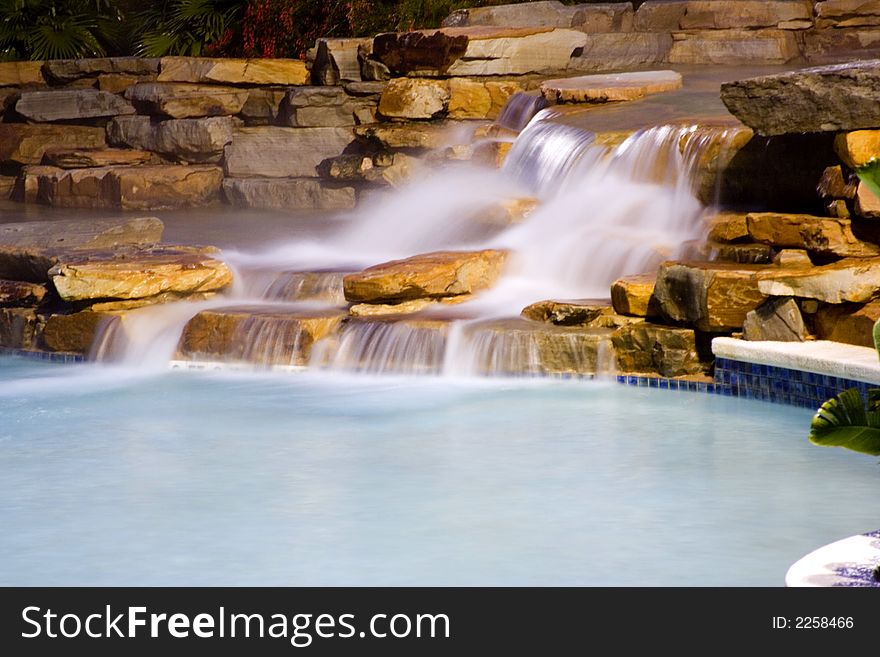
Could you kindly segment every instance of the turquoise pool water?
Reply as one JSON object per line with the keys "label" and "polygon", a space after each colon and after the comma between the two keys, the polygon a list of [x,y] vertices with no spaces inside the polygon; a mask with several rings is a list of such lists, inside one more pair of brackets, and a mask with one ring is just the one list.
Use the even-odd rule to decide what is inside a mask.
{"label": "turquoise pool water", "polygon": [[781,585],[787,567],[808,551],[833,540],[879,527],[880,468],[874,458],[810,445],[805,437],[811,413],[802,409],[702,394],[629,388],[615,384],[374,378],[311,374],[276,375],[171,373],[149,377],[110,368],[55,365],[0,358],[0,585]]}

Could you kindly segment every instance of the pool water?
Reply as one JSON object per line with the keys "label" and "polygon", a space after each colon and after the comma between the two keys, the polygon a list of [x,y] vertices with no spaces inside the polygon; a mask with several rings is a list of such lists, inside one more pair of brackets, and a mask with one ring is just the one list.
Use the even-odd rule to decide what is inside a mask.
{"label": "pool water", "polygon": [[879,527],[880,468],[875,459],[842,450],[814,447],[806,439],[811,413],[801,409],[705,394],[630,388],[611,383],[344,376],[337,374],[208,374],[177,372],[150,376],[109,367],[56,365],[3,357],[0,366],[0,585],[781,585],[787,567],[808,551],[836,539]]}

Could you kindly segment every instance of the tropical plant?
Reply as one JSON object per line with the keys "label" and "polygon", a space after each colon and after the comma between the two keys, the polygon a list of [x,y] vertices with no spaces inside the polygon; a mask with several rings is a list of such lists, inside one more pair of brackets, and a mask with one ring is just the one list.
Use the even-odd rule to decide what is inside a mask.
{"label": "tropical plant", "polygon": [[880,197],[880,160],[876,159],[870,162],[856,171],[861,181],[865,183],[876,196]]}
{"label": "tropical plant", "polygon": [[169,55],[199,56],[206,54],[212,44],[223,41],[231,41],[244,8],[244,3],[239,0],[162,0],[150,3],[145,9],[133,12],[131,24],[134,28],[132,36],[135,54],[154,57]]}
{"label": "tropical plant", "polygon": [[810,440],[816,445],[844,447],[851,450],[876,456],[880,454],[880,389],[868,389],[867,408],[858,388],[851,388],[828,400],[818,410],[811,423]]}
{"label": "tropical plant", "polygon": [[114,48],[122,31],[122,13],[114,0],[0,0],[0,59],[9,60],[25,59],[38,60],[76,58],[102,56]]}

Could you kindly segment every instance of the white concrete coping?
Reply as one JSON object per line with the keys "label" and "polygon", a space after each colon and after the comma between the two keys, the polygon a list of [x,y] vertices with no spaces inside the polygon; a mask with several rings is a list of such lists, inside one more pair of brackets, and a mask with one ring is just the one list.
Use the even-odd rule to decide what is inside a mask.
{"label": "white concrete coping", "polygon": [[172,360],[169,364],[169,369],[176,370],[217,371],[241,371],[250,372],[261,371],[284,372],[300,372],[308,369],[304,366],[298,365],[275,365],[265,366],[257,364],[235,362],[213,361],[204,361]]}
{"label": "white concrete coping", "polygon": [[869,534],[852,536],[824,546],[806,555],[791,566],[785,575],[785,584],[789,587],[818,587],[837,586],[880,587],[880,582],[873,579],[872,570],[880,564],[880,531]]}
{"label": "white concrete coping", "polygon": [[786,342],[762,341],[748,341],[725,337],[719,337],[712,340],[712,351],[716,357],[756,364],[768,365],[826,375],[880,385],[880,359],[875,349],[828,341]]}

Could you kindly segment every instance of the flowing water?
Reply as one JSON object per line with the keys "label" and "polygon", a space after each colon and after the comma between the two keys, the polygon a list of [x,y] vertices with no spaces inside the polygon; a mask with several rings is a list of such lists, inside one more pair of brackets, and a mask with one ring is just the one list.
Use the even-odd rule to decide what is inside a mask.
{"label": "flowing water", "polygon": [[[611,280],[651,269],[701,234],[703,206],[696,200],[696,169],[709,146],[725,139],[725,129],[701,131],[682,123],[643,128],[624,140],[608,144],[571,117],[543,111],[533,95],[513,101],[505,121],[522,129],[501,171],[462,165],[424,178],[364,206],[351,216],[325,217],[287,240],[234,241],[224,254],[237,274],[233,290],[210,300],[143,308],[107,325],[91,356],[100,363],[71,367],[0,358],[0,584],[423,585],[607,584],[777,585],[791,562],[822,543],[876,527],[876,464],[858,455],[813,447],[806,440],[808,411],[716,396],[629,388],[601,381],[572,383],[505,376],[542,373],[538,351],[582,370],[611,373],[614,362],[605,332],[573,334],[553,326],[539,336],[516,317],[523,306],[543,298],[606,298]],[[339,334],[315,343],[307,372],[297,374],[168,372],[185,325],[199,312],[234,307],[252,315],[231,338],[228,358],[266,365],[295,365],[300,317],[330,314],[343,303],[339,285],[344,274],[382,261],[434,250],[502,248],[511,253],[505,274],[493,289],[464,304],[433,308],[406,318],[352,319]],[[512,226],[486,220],[499,203],[524,196],[541,199],[536,211]],[[229,224],[256,218],[229,215]],[[832,503],[845,489],[847,504]]]}

